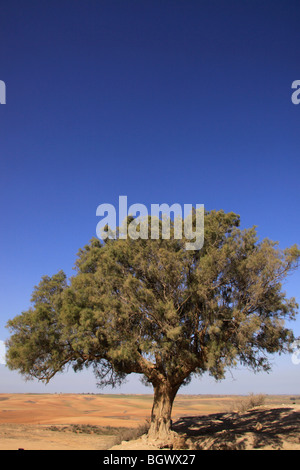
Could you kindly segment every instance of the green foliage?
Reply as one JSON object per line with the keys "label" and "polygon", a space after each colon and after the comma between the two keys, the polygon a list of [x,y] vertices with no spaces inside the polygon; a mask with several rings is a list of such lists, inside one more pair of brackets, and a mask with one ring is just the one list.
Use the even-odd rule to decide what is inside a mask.
{"label": "green foliage", "polygon": [[12,335],[8,342],[7,364],[12,369],[17,369],[28,378],[35,377],[46,382],[70,363],[75,370],[92,365],[100,385],[120,383],[128,374],[135,372],[144,376],[145,380],[155,385],[160,381],[167,381],[175,390],[187,382],[192,374],[201,374],[206,371],[217,379],[222,378],[227,368],[240,362],[256,370],[268,370],[270,366],[266,353],[286,352],[294,338],[292,331],[285,327],[284,319],[294,319],[298,307],[294,299],[288,299],[282,289],[282,283],[287,275],[298,266],[300,252],[297,246],[281,251],[277,244],[267,239],[259,242],[255,228],[240,231],[238,215],[221,211],[205,212],[205,236],[203,248],[199,251],[185,250],[185,240],[142,240],[108,240],[102,244],[96,239],[79,251],[76,263],[76,274],[67,282],[63,271],[51,277],[46,276],[33,291],[31,308],[8,322]]}

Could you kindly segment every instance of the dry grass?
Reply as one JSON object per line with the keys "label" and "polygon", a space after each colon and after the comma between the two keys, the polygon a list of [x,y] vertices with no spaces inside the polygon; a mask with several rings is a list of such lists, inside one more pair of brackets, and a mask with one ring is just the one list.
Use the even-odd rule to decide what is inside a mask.
{"label": "dry grass", "polygon": [[131,429],[120,427],[102,426],[73,424],[73,425],[58,426],[54,425],[48,427],[47,430],[55,432],[69,432],[79,434],[92,434],[104,436],[106,435],[110,436],[119,435]]}
{"label": "dry grass", "polygon": [[143,423],[134,428],[106,426],[84,425],[73,424],[73,425],[58,426],[52,425],[45,429],[55,432],[63,432],[80,434],[84,434],[104,436],[114,436],[113,445],[118,445],[125,441],[135,440],[148,432],[149,428],[149,421],[147,420]]}
{"label": "dry grass", "polygon": [[229,411],[232,412],[243,413],[257,407],[263,406],[265,404],[266,400],[266,396],[263,394],[256,394],[251,393],[247,397],[243,397],[236,400],[232,402]]}
{"label": "dry grass", "polygon": [[115,445],[121,444],[121,442],[126,441],[136,440],[137,439],[148,432],[150,426],[150,422],[151,421],[147,420],[146,421],[135,428],[122,428],[118,433],[115,440]]}

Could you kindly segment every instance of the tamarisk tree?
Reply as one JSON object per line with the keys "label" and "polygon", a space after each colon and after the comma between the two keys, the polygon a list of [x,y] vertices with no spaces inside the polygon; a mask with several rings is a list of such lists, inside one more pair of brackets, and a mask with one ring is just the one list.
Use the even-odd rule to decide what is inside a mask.
{"label": "tamarisk tree", "polygon": [[240,363],[256,371],[270,369],[270,354],[287,352],[294,338],[292,330],[286,327],[285,321],[295,318],[298,307],[294,298],[288,299],[282,289],[282,283],[287,275],[297,267],[300,254],[297,245],[281,251],[276,243],[267,239],[259,241],[255,227],[241,231],[238,215],[221,211],[205,212],[205,235],[203,248],[198,251],[185,250],[185,240],[169,239],[108,239],[104,242],[94,239],[78,253],[75,275],[68,280],[62,270],[51,277],[45,276],[33,291],[31,308],[8,322],[11,335],[7,343],[7,364],[10,369],[16,369],[27,378],[35,378],[47,382],[70,363],[76,372],[88,366],[93,367],[99,386],[118,385],[131,373],[140,374],[145,382],[153,385],[154,397],[149,436],[166,440],[171,433],[171,413],[174,400],[179,388],[193,377],[207,372],[216,379],[223,379],[227,369]]}

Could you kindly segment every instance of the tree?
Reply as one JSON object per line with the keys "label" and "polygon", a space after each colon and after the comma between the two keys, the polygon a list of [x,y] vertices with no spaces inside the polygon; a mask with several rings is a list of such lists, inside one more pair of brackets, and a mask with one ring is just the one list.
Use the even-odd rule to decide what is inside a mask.
{"label": "tree", "polygon": [[298,306],[294,298],[288,299],[282,289],[282,282],[298,265],[300,250],[295,246],[281,251],[276,243],[267,239],[259,242],[255,227],[244,230],[239,229],[239,215],[220,211],[205,212],[205,242],[200,251],[186,251],[184,239],[133,240],[109,239],[104,242],[94,239],[78,253],[75,275],[68,281],[62,271],[51,277],[45,276],[33,291],[31,308],[8,322],[12,335],[8,341],[7,363],[9,368],[18,370],[27,378],[35,378],[47,382],[70,363],[76,371],[92,365],[99,385],[116,385],[122,382],[128,374],[138,373],[155,389],[149,436],[165,440],[171,433],[171,412],[177,391],[194,376],[207,372],[217,379],[223,379],[226,369],[241,363],[256,371],[270,369],[269,354],[287,352],[294,337],[292,331],[285,326],[285,319],[294,319]]}

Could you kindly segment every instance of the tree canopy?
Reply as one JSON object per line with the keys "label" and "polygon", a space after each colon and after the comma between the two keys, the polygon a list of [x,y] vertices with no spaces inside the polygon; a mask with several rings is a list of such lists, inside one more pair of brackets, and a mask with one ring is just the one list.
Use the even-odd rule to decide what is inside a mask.
{"label": "tree canopy", "polygon": [[269,354],[287,352],[294,339],[293,331],[285,326],[285,320],[295,319],[298,307],[294,298],[287,298],[282,284],[287,275],[298,267],[300,252],[297,245],[281,250],[276,242],[266,239],[259,241],[255,227],[241,231],[239,215],[222,211],[206,211],[204,245],[200,251],[185,250],[185,239],[132,240],[108,239],[103,242],[95,238],[79,252],[75,264],[76,274],[68,280],[62,270],[51,277],[45,275],[33,291],[31,308],[7,323],[12,335],[8,341],[7,366],[19,371],[27,378],[36,378],[47,382],[70,363],[76,371],[92,365],[99,386],[120,384],[128,374],[137,373],[154,386],[154,402],[152,411],[150,433],[156,436],[165,436],[169,432],[173,401],[179,388],[190,380],[193,375],[200,375],[206,372],[217,379],[223,379],[227,369],[240,363],[257,371],[270,369]]}

